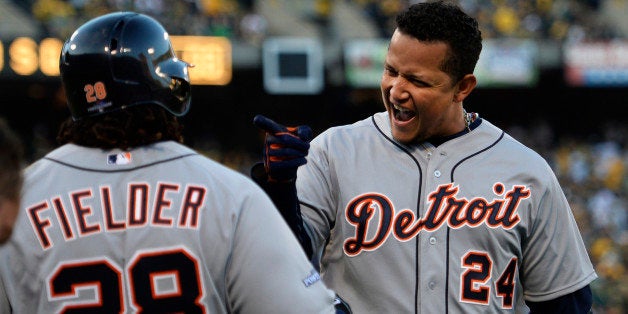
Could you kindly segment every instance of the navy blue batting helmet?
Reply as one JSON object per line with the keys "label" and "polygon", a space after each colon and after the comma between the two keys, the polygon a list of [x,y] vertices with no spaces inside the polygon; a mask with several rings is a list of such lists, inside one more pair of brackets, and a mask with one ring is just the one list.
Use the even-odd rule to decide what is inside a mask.
{"label": "navy blue batting helmet", "polygon": [[60,59],[60,70],[69,108],[72,116],[75,120],[123,109],[130,106],[141,105],[159,105],[176,116],[181,116],[188,112],[191,100],[191,88],[188,70],[189,64],[177,58],[172,48],[168,33],[159,22],[148,16],[132,12],[116,12],[97,17],[80,26],[65,43],[62,49]]}

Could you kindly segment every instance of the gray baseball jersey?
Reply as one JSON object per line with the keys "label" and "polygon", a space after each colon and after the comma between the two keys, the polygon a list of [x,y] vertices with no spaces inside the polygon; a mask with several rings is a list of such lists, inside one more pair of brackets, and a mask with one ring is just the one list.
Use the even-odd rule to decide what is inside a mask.
{"label": "gray baseball jersey", "polygon": [[297,188],[306,227],[316,248],[322,251],[321,272],[324,281],[351,305],[355,313],[528,313],[524,300],[537,301],[549,300],[575,291],[585,286],[596,277],[568,203],[551,168],[540,156],[485,120],[471,132],[435,147],[429,144],[405,146],[392,139],[387,113],[383,112],[351,125],[331,128],[312,140],[306,164],[298,169]]}
{"label": "gray baseball jersey", "polygon": [[26,170],[22,205],[12,238],[0,253],[0,273],[5,294],[0,297],[0,313],[9,313],[9,307],[16,313],[56,313],[81,309],[83,313],[167,313],[179,312],[192,313],[334,313],[334,293],[325,287],[288,227],[264,192],[248,178],[213,161],[176,142],[163,142],[127,152],[93,149],[67,144],[53,151]]}

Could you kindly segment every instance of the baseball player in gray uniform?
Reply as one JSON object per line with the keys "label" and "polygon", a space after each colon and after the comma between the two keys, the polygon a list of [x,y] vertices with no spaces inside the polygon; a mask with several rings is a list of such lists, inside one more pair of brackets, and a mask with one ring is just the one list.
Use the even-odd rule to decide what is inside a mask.
{"label": "baseball player in gray uniform", "polygon": [[176,117],[187,113],[190,101],[189,65],[175,57],[167,33],[157,21],[145,15],[128,12],[117,12],[98,17],[81,26],[63,46],[60,63],[61,73],[72,118],[63,124],[58,138],[63,145],[28,167],[25,172],[25,188],[14,235],[0,253],[0,278],[5,289],[0,289],[0,313],[334,313],[334,293],[326,287],[268,196],[250,179],[207,158],[181,144],[181,129]]}
{"label": "baseball player in gray uniform", "polygon": [[476,21],[455,6],[441,2],[425,2],[411,6],[397,17],[397,27],[391,39],[380,86],[386,110],[353,124],[329,128],[309,143],[300,130],[305,127],[287,128],[263,116],[256,116],[255,124],[266,131],[264,162],[253,167],[252,175],[269,193],[313,259],[318,261],[323,280],[350,304],[355,313],[589,313],[592,300],[589,284],[596,276],[568,203],[554,174],[544,159],[477,114],[464,111],[463,101],[477,85],[473,72],[481,50],[481,35]]}

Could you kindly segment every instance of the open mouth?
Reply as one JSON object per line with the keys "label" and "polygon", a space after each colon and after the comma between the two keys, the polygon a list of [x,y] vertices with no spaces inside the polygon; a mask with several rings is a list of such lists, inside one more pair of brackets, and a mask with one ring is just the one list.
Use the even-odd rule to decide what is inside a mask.
{"label": "open mouth", "polygon": [[399,121],[405,122],[410,120],[417,115],[415,112],[411,110],[403,108],[395,104],[393,104],[393,108],[394,118]]}

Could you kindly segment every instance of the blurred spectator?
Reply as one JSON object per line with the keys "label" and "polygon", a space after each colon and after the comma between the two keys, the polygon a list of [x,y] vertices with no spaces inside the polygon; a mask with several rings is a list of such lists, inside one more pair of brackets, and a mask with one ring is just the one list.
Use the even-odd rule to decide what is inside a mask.
{"label": "blurred spectator", "polygon": [[261,46],[262,43],[267,34],[268,28],[268,22],[264,16],[253,11],[250,11],[243,16],[240,22],[240,32],[242,39],[251,44],[257,46]]}
{"label": "blurred spectator", "polygon": [[32,5],[32,12],[35,18],[41,21],[46,31],[57,36],[66,36],[71,28],[75,26],[72,23],[73,18],[76,14],[76,11],[74,7],[71,3],[61,0],[37,0]]}
{"label": "blurred spectator", "polygon": [[12,233],[14,223],[17,216],[21,197],[20,196],[23,179],[22,175],[23,159],[23,150],[22,143],[19,137],[10,127],[4,118],[0,117],[0,244],[4,243],[8,240]]}

